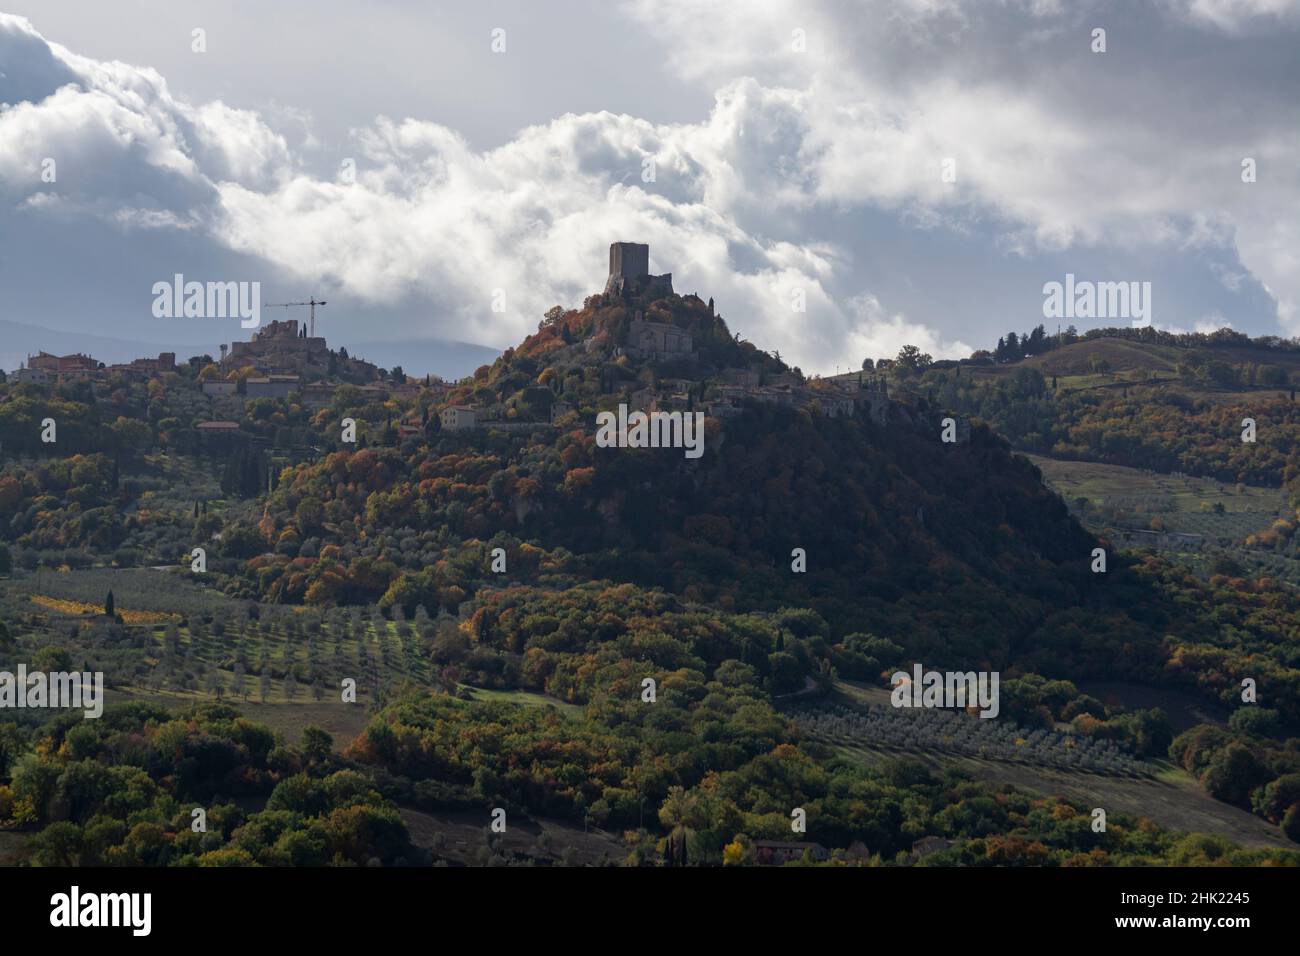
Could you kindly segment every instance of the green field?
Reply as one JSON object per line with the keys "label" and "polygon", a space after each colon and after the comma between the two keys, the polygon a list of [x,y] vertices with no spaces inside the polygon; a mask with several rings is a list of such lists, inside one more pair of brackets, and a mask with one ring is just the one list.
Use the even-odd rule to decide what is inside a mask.
{"label": "green field", "polygon": [[[429,656],[430,640],[455,625],[455,619],[420,616],[412,620],[372,608],[320,610],[244,603],[196,584],[188,576],[166,570],[97,568],[23,574],[0,582],[0,615],[18,634],[16,646],[0,666],[46,653],[69,653],[71,664],[106,673],[109,704],[140,699],[175,709],[222,699],[295,742],[307,725],[317,725],[332,734],[340,751],[363,730],[375,705],[405,687],[449,689]],[[566,717],[581,716],[582,707],[539,693],[456,685],[463,697],[530,707],[553,707]],[[126,624],[105,617],[101,610],[109,589]],[[356,680],[356,703],[342,703],[342,681]]]}
{"label": "green field", "polygon": [[[1143,817],[1170,829],[1219,833],[1244,846],[1288,847],[1292,846],[1280,829],[1248,812],[1213,799],[1191,775],[1167,761],[1152,761],[1157,773],[1138,778],[1068,770],[1025,762],[990,759],[930,749],[905,753],[935,770],[956,769],[996,786],[1010,785],[1045,795],[1058,795],[1102,808]],[[866,742],[825,741],[846,759],[871,766],[904,755],[898,749],[873,745]],[[889,691],[884,688],[837,679],[835,692],[860,705],[889,706]]]}
{"label": "green field", "polygon": [[[410,621],[380,614],[377,609],[319,610],[241,602],[195,584],[179,573],[139,569],[88,569],[24,574],[0,582],[0,617],[20,625],[13,659],[29,659],[41,650],[72,653],[78,665],[104,672],[110,686],[140,694],[166,695],[181,703],[220,698],[238,703],[287,704],[338,700],[343,679],[356,680],[357,702],[366,706],[406,685],[433,686],[441,682],[428,656],[428,642],[439,629],[454,624],[425,617]],[[101,610],[110,589],[122,622],[106,618]]]}
{"label": "green field", "polygon": [[[956,768],[980,780],[999,786],[1010,785],[1032,792],[1078,800],[1107,810],[1143,817],[1169,829],[1220,834],[1244,846],[1289,848],[1293,846],[1280,829],[1248,812],[1213,799],[1191,775],[1167,763],[1161,763],[1161,772],[1154,778],[1134,779],[1065,771],[1051,768],[928,751],[908,755],[937,770]],[[839,745],[834,749],[847,759],[869,765],[900,757],[898,751],[881,748]]]}
{"label": "green field", "polygon": [[1025,456],[1042,471],[1046,483],[1062,497],[1084,524],[1095,530],[1110,528],[1149,529],[1202,535],[1209,543],[1236,544],[1252,533],[1268,529],[1276,518],[1288,513],[1285,493],[1279,489],[1227,484],[1214,479],[1162,474],[1133,468],[1089,462],[1057,460],[1037,455]]}
{"label": "green field", "polygon": [[568,703],[544,694],[520,690],[501,690],[469,687],[465,685],[459,685],[463,689],[468,690],[475,700],[508,703],[529,707],[554,707],[565,717],[575,717],[582,715],[583,709],[580,705]]}
{"label": "green field", "polygon": [[[1020,369],[1036,369],[1050,384],[1054,379],[1057,390],[1063,392],[1103,388],[1121,389],[1127,386],[1143,384],[1181,392],[1212,403],[1239,403],[1260,397],[1286,396],[1289,389],[1278,386],[1226,388],[1199,382],[1189,383],[1180,376],[1177,366],[1188,359],[1190,350],[1147,342],[1141,343],[1113,337],[1101,337],[1074,343],[1018,362],[995,365],[966,365],[961,374],[977,382],[991,383],[1012,378]],[[1223,363],[1249,365],[1269,364],[1281,367],[1294,379],[1300,372],[1300,355],[1281,351],[1264,351],[1259,349],[1215,347],[1214,358]]]}
{"label": "green field", "polygon": [[[233,702],[241,714],[250,720],[266,725],[292,743],[298,743],[305,728],[313,725],[328,732],[333,739],[333,749],[340,753],[363,731],[373,712],[363,703],[343,705],[337,696],[323,701],[299,700],[293,702],[263,703],[253,700],[238,700]],[[134,701],[141,701],[159,705],[174,711],[199,703],[211,702],[213,697],[203,694],[158,693],[145,690],[122,689],[108,692],[108,706]]]}

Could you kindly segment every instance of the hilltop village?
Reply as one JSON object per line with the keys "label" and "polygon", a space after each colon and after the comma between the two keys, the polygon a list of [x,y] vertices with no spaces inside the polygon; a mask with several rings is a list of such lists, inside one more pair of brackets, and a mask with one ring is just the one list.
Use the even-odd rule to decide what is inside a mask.
{"label": "hilltop village", "polygon": [[[527,428],[560,423],[576,413],[585,421],[619,401],[631,410],[649,412],[699,411],[722,421],[741,413],[747,401],[804,409],[833,418],[863,413],[879,424],[887,424],[893,407],[884,378],[865,374],[838,379],[809,379],[749,344],[731,337],[710,300],[706,306],[695,294],[680,296],[674,293],[671,274],[653,275],[649,271],[649,245],[621,242],[611,245],[609,272],[603,292],[587,299],[582,310],[551,309],[536,334],[504,354],[495,367],[479,369],[467,401],[455,401],[442,411],[442,427],[454,430],[492,427]],[[541,391],[525,388],[511,396],[509,384],[535,371]],[[584,388],[594,376],[597,389]]]}
{"label": "hilltop village", "polygon": [[[331,351],[322,337],[308,337],[297,320],[273,321],[256,331],[250,341],[221,346],[220,360],[207,356],[189,358],[187,365],[207,396],[238,394],[250,397],[283,397],[312,385],[317,398],[332,386],[347,383],[367,383],[381,376],[375,365],[349,357],[345,350]],[[175,352],[164,352],[155,358],[139,358],[130,362],[109,365],[87,354],[54,355],[43,351],[29,356],[20,368],[8,373],[9,382],[51,385],[85,382],[107,385],[118,379],[145,381],[158,376],[186,371],[177,364]]]}
{"label": "hilltop village", "polygon": [[[893,780],[832,755],[861,744],[1011,763],[1055,788],[1062,771],[1140,787],[1170,758],[1187,773],[1186,804],[1206,813],[1197,780],[1238,819],[1208,818],[1215,833],[1246,834],[1262,852],[1283,861],[1278,825],[1294,841],[1300,818],[1288,781],[1300,769],[1273,727],[1296,722],[1294,521],[1241,508],[1298,473],[1300,406],[1276,387],[1196,403],[1181,389],[1244,365],[1294,368],[1292,352],[1196,344],[1162,367],[1127,367],[1113,380],[1091,360],[1120,360],[1129,341],[1117,335],[1011,361],[932,362],[913,347],[835,379],[808,377],[733,333],[711,301],[673,291],[673,276],[651,272],[648,246],[615,243],[603,287],[575,308],[551,308],[532,335],[460,381],[420,380],[355,359],[293,321],[272,323],[214,356],[150,358],[110,367],[86,355],[34,355],[0,391],[0,613],[18,658],[103,672],[113,693],[138,694],[135,724],[109,722],[103,754],[131,753],[152,732],[171,755],[181,734],[195,735],[197,753],[236,753],[226,704],[258,702],[328,759],[330,735],[302,730],[305,706],[333,722],[345,680],[360,693],[345,758],[389,800],[452,814],[506,804],[617,834],[596,852],[636,862],[815,862],[819,860],[1099,862],[1085,811],[1059,817],[1060,807],[998,800],[963,783],[969,812],[949,813],[950,781]],[[0,821],[48,826],[26,844],[34,859],[52,863],[136,860],[132,803],[116,802],[124,819],[59,818],[75,801],[39,789],[106,777],[93,741],[58,723],[0,786]],[[961,667],[1002,674],[999,721],[895,712],[883,681],[941,656]],[[230,826],[227,844],[191,842],[180,795],[150,821],[174,863],[329,861],[312,843],[266,844],[258,817]],[[621,407],[704,416],[703,456],[600,443],[598,417]],[[1096,473],[1125,434],[1122,488],[1136,487],[1139,467],[1235,481],[1193,516],[1190,487],[1097,508]],[[1126,821],[1104,848],[1116,862],[1186,861],[1175,839]],[[302,762],[266,735],[260,765],[236,772],[257,798],[292,789]],[[1076,681],[1138,681],[1188,701],[1178,726],[1159,708],[1102,701]],[[1197,702],[1229,704],[1243,675],[1257,675],[1271,706],[1261,716],[1212,727],[1191,711]],[[780,802],[793,786],[811,795],[806,835],[795,841]],[[1012,835],[1035,810],[1052,827],[1037,843],[991,842],[989,827]],[[1139,559],[1118,550],[1107,526],[1127,528],[1165,554]],[[152,764],[161,781],[187,781],[183,751]],[[1051,467],[1082,518],[1101,521],[1090,531],[1042,480]],[[1263,441],[1245,444],[1237,424],[1258,415]],[[1061,459],[1025,460],[1001,434]],[[892,808],[907,799],[930,811],[904,824]],[[702,814],[694,843],[668,821]],[[370,837],[340,835],[368,865]],[[380,862],[415,859],[397,839]],[[378,833],[406,833],[394,808]],[[653,709],[641,693],[647,679],[661,688]]]}
{"label": "hilltop village", "polygon": [[41,351],[9,375],[9,382],[55,385],[83,382],[98,392],[123,381],[163,380],[168,389],[188,387],[208,400],[196,409],[191,429],[204,440],[249,438],[297,461],[320,450],[303,442],[278,443],[246,432],[245,405],[263,399],[286,401],[311,413],[375,402],[384,406],[382,434],[369,436],[368,443],[394,445],[438,430],[451,432],[490,429],[525,431],[594,422],[596,413],[622,403],[635,412],[700,412],[720,422],[738,415],[750,401],[797,409],[832,418],[862,415],[879,425],[913,418],[908,406],[891,399],[886,378],[867,372],[833,378],[809,378],[729,333],[710,300],[674,293],[671,274],[651,275],[648,244],[616,242],[610,246],[609,270],[603,291],[588,298],[580,310],[551,309],[534,336],[460,382],[410,378],[399,368],[386,370],[334,348],[293,319],[267,323],[245,341],[222,346],[218,357],[200,356],[178,365],[174,352],[109,366],[86,354],[56,356]]}

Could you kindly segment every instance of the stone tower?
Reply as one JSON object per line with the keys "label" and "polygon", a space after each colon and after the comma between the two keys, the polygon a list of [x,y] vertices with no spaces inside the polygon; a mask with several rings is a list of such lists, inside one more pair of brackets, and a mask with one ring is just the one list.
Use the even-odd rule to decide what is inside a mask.
{"label": "stone tower", "polygon": [[606,294],[622,295],[653,292],[668,295],[672,294],[671,273],[653,277],[649,271],[649,244],[626,242],[615,242],[610,245],[610,259],[609,276],[604,290]]}
{"label": "stone tower", "polygon": [[637,279],[649,275],[649,244],[625,242],[615,242],[610,245],[609,268],[609,276],[612,280],[614,277]]}

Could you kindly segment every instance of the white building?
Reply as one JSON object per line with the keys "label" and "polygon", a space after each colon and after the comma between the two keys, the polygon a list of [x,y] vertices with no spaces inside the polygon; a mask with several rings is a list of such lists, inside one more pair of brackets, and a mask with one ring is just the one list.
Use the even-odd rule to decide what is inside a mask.
{"label": "white building", "polygon": [[440,418],[442,428],[453,431],[467,429],[474,429],[477,425],[477,412],[475,408],[468,406],[450,406],[441,411]]}

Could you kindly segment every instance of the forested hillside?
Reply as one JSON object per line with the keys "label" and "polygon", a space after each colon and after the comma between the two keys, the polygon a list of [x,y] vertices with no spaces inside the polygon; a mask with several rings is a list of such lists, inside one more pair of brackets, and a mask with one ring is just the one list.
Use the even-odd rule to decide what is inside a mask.
{"label": "forested hillside", "polygon": [[[1003,337],[996,349],[959,363],[935,363],[906,354],[885,364],[897,388],[985,422],[1019,450],[1046,455],[1061,478],[1086,474],[1069,462],[1096,462],[1133,469],[1125,490],[1071,500],[1071,510],[1104,537],[1157,547],[1123,588],[1107,588],[1143,626],[1165,634],[1163,666],[1141,677],[1147,683],[1193,681],[1234,710],[1229,724],[1208,724],[1186,731],[1172,745],[1170,756],[1200,779],[1214,795],[1281,822],[1300,783],[1300,748],[1296,746],[1300,620],[1297,616],[1296,508],[1300,505],[1300,407],[1294,391],[1300,380],[1300,346],[1274,338],[1254,340],[1226,329],[1212,334],[1177,335],[1149,329],[1105,329],[1053,338],[1040,327],[1029,335]],[[1145,494],[1136,486],[1142,472],[1170,475],[1192,488],[1191,476],[1205,477],[1241,502],[1250,501],[1251,485],[1280,489],[1285,506],[1273,516],[1252,516],[1253,531],[1224,535],[1185,534],[1160,547],[1166,526],[1180,522],[1180,505],[1166,494]],[[1262,708],[1240,707],[1240,685],[1263,672],[1273,692]],[[1223,499],[1201,505],[1210,514],[1225,515]],[[1300,811],[1292,811],[1285,826],[1290,833],[1300,826]],[[1087,477],[1071,483],[1086,490]]]}
{"label": "forested hillside", "polygon": [[[809,838],[837,851],[837,862],[915,862],[908,848],[927,834],[954,842],[935,862],[972,864],[1294,860],[1276,850],[1236,851],[1220,838],[1182,837],[1125,817],[1097,835],[1080,803],[1024,794],[858,749],[854,735],[872,725],[853,688],[885,688],[894,670],[924,666],[1002,674],[1005,759],[1071,767],[1117,786],[1178,767],[1225,801],[1300,833],[1293,730],[1300,717],[1300,609],[1288,584],[1263,576],[1199,573],[1164,556],[1135,553],[1080,520],[1017,449],[1269,483],[1292,480],[1300,418],[1277,390],[1215,393],[1192,358],[1177,380],[1054,381],[1027,358],[932,365],[914,349],[839,383],[809,377],[733,335],[711,302],[658,289],[590,297],[579,310],[551,309],[535,334],[461,383],[411,382],[398,369],[365,386],[341,385],[324,399],[205,397],[198,389],[217,369],[203,358],[147,381],[0,386],[0,564],[6,657],[104,671],[114,693],[138,702],[95,727],[23,721],[6,731],[0,825],[32,834],[27,860],[177,864],[428,863],[446,850],[413,842],[402,813],[473,813],[488,808],[609,828],[630,863],[754,862],[754,842],[789,835],[791,808],[806,810]],[[694,460],[675,448],[601,448],[592,423],[619,405],[703,414],[705,454]],[[1080,688],[1089,681],[1135,681],[1236,711],[1245,678],[1259,685],[1262,707],[1179,735],[1162,709],[1099,699]],[[297,745],[220,707],[173,719],[207,696],[247,705],[255,694],[268,715],[303,707],[351,729],[336,751],[316,729]],[[179,808],[205,793],[218,824],[199,842],[177,834]],[[650,359],[627,343],[648,322],[691,347]],[[940,756],[961,751],[951,734],[918,723],[905,739]],[[1242,448],[1240,417],[1255,417],[1260,441]],[[336,718],[329,708],[371,708],[366,721]],[[1160,364],[1182,346],[1138,341],[1126,349],[1160,348]],[[488,858],[518,862],[500,842],[487,837]],[[149,754],[169,739],[195,759]],[[39,439],[43,420],[58,421],[58,443]],[[218,436],[199,428],[219,413],[229,418]],[[360,702],[335,703],[350,680]]]}

